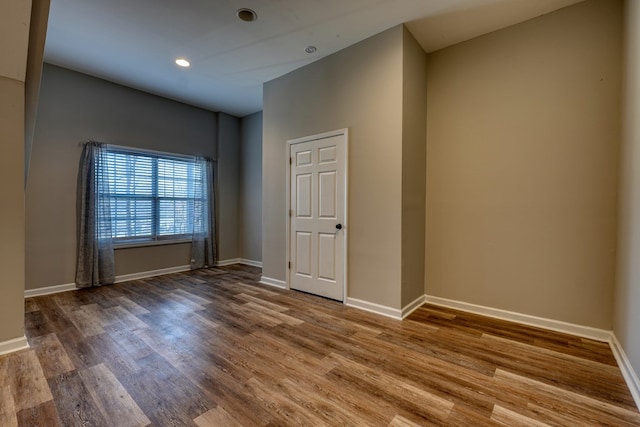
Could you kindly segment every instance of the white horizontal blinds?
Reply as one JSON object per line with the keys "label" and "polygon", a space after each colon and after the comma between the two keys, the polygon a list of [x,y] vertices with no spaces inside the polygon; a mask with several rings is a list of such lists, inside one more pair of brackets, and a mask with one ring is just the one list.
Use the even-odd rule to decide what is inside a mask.
{"label": "white horizontal blinds", "polygon": [[158,201],[159,223],[158,235],[163,236],[168,235],[191,234],[194,226],[195,212],[195,206],[194,197],[202,185],[202,181],[196,178],[200,175],[200,165],[192,161],[157,158],[158,174]]}
{"label": "white horizontal blinds", "polygon": [[108,171],[107,175],[111,217],[112,237],[116,239],[123,238],[144,238],[151,239],[154,234],[154,184],[153,180],[154,168],[153,158],[149,156],[107,151],[106,156]]}
{"label": "white horizontal blinds", "polygon": [[193,195],[197,193],[204,194],[201,188],[204,184],[202,178],[201,167],[194,159],[142,152],[136,152],[119,149],[107,149],[106,161],[108,171],[107,175],[112,229],[112,237],[118,241],[143,241],[185,237],[191,237],[195,219],[198,215],[194,210],[196,203]]}

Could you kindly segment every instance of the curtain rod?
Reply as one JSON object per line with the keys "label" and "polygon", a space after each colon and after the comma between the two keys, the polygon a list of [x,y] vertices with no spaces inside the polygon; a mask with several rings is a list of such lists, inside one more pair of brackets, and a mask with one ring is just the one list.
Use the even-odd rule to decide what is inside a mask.
{"label": "curtain rod", "polygon": [[192,159],[198,157],[202,157],[208,160],[216,161],[208,156],[201,156],[185,154],[160,151],[141,148],[124,146],[120,145],[104,143],[98,141],[92,140],[86,140],[78,143],[78,147],[83,147],[90,143],[94,143],[101,144],[108,147],[124,151],[153,154],[158,155],[164,155],[170,157],[174,157],[188,159]]}

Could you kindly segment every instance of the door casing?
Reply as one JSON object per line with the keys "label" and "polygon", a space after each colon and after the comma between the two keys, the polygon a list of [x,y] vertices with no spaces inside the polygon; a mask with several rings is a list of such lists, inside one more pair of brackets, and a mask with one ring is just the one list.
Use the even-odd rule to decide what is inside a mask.
{"label": "door casing", "polygon": [[290,215],[291,209],[291,166],[290,159],[291,145],[301,143],[338,136],[343,136],[344,172],[344,181],[343,220],[341,233],[343,231],[343,275],[342,279],[343,287],[343,302],[345,305],[347,300],[348,254],[348,237],[349,233],[348,204],[348,140],[348,129],[344,128],[319,134],[292,139],[287,141],[285,157],[286,167],[286,257],[285,267],[286,288],[291,290],[291,270],[289,267],[291,260],[291,219]]}

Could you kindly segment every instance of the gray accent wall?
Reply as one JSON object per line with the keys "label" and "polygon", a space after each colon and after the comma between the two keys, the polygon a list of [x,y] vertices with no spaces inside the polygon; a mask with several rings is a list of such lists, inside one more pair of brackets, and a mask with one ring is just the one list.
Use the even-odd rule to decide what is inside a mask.
{"label": "gray accent wall", "polygon": [[[201,155],[214,158],[218,155],[218,163],[226,165],[218,176],[218,186],[224,198],[237,199],[237,149],[232,147],[239,145],[238,119],[231,116],[221,115],[220,133],[216,113],[208,111],[115,84],[45,63],[28,178],[26,201],[26,290],[72,283],[75,278],[76,252],[76,188],[78,164],[81,151],[80,143],[89,139],[107,143],[182,154]],[[189,265],[189,244],[116,249],[116,275],[122,275],[185,265]],[[237,253],[236,203],[218,205],[221,229],[232,230],[230,239],[224,233],[219,243],[220,254]],[[220,136],[222,145],[217,155],[217,141]]]}
{"label": "gray accent wall", "polygon": [[240,222],[238,209],[239,201],[240,163],[240,119],[224,113],[218,113],[218,150],[217,175],[218,179],[216,207],[218,211],[218,257],[220,261],[232,260],[239,257],[238,228]]}
{"label": "gray accent wall", "polygon": [[239,213],[240,223],[238,227],[239,233],[239,257],[247,260],[261,262],[262,258],[262,136],[263,115],[261,111],[241,118],[240,170]]}
{"label": "gray accent wall", "polygon": [[625,35],[622,126],[621,171],[620,188],[620,210],[618,236],[618,258],[617,285],[615,295],[615,303],[614,332],[622,345],[636,373],[640,373],[640,335],[639,331],[640,321],[640,119],[640,46],[640,2],[633,0],[626,0],[625,5]]}
{"label": "gray accent wall", "polygon": [[620,129],[621,40],[621,1],[589,0],[540,17],[430,54],[428,58],[427,121],[427,142],[426,293],[435,296],[608,330],[612,328],[616,254],[617,200]]}

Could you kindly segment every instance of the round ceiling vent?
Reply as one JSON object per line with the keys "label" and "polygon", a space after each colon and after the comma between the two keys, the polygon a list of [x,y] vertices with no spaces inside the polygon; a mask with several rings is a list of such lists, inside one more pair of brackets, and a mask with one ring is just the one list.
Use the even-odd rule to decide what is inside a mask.
{"label": "round ceiling vent", "polygon": [[246,22],[252,22],[256,20],[257,20],[257,15],[255,11],[251,9],[245,8],[240,8],[242,9],[238,9],[236,14],[239,19]]}

